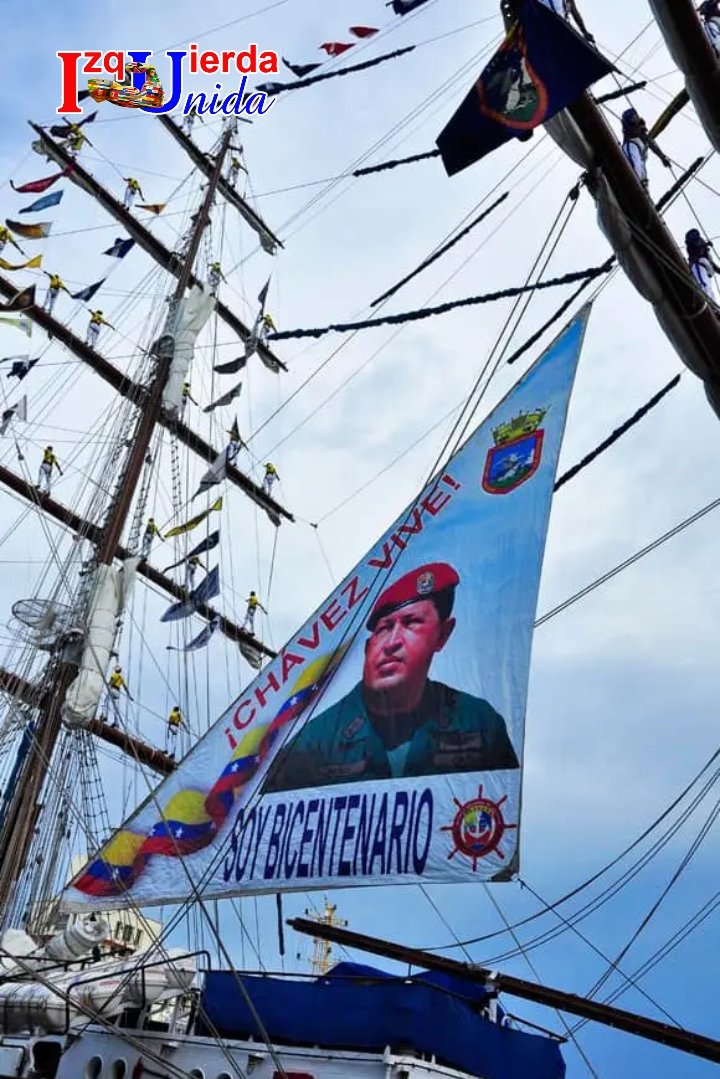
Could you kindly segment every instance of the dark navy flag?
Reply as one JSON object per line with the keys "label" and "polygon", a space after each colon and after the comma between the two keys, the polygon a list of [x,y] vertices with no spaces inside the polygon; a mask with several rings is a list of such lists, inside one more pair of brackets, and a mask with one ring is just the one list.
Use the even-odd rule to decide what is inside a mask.
{"label": "dark navy flag", "polygon": [[217,530],[198,544],[184,557],[177,562],[165,568],[164,572],[167,572],[174,568],[181,565],[193,557],[210,551],[218,545],[221,533]]}
{"label": "dark navy flag", "polygon": [[505,40],[436,141],[448,176],[457,173],[513,138],[527,139],[534,129],[571,104],[592,84],[613,70],[613,66],[581,38],[567,23],[538,0],[525,0],[519,20],[510,30]]}
{"label": "dark navy flag", "polygon": [[106,255],[119,258],[123,258],[134,245],[135,241],[132,239],[127,239],[117,238],[114,242],[111,248],[102,253]]}
{"label": "dark navy flag", "polygon": [[392,6],[394,13],[401,16],[409,13],[423,4],[427,2],[427,0],[392,0],[392,4],[388,4],[385,6]]}
{"label": "dark navy flag", "polygon": [[104,283],[105,277],[99,281],[90,285],[79,291],[71,295],[72,299],[84,301],[86,302],[90,300]]}
{"label": "dark navy flag", "polygon": [[200,605],[206,604],[208,600],[217,596],[220,590],[219,579],[219,567],[215,566],[210,571],[201,583],[190,595],[188,600],[179,602],[171,606],[161,617],[162,622],[174,621],[188,617],[193,614]]}
{"label": "dark navy flag", "polygon": [[288,61],[286,58],[282,57],[283,64],[294,74],[299,78],[306,77],[314,71],[321,67],[321,63],[294,64]]}

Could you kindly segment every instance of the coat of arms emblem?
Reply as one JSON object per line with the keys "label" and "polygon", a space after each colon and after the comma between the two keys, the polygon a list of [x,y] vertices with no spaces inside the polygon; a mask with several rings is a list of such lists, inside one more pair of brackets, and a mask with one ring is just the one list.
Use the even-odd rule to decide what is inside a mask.
{"label": "coat of arms emblem", "polygon": [[540,465],[544,433],[541,424],[548,410],[540,409],[529,413],[522,413],[493,429],[494,447],[488,451],[482,479],[482,487],[487,493],[499,495],[510,493],[532,477]]}

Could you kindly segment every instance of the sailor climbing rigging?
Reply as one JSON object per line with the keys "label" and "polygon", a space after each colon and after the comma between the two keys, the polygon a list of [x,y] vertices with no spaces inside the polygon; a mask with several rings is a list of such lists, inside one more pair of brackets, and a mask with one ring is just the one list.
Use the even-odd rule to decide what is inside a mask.
{"label": "sailor climbing rigging", "polygon": [[231,186],[235,186],[240,171],[248,172],[242,162],[242,147],[238,152],[239,156],[235,154],[231,157],[227,178],[228,182]]}
{"label": "sailor climbing rigging", "polygon": [[53,451],[53,447],[48,444],[43,453],[43,457],[39,468],[38,481],[36,486],[39,491],[43,493],[50,494],[53,474],[53,468],[57,468],[58,472],[62,475],[63,471]]}
{"label": "sailor climbing rigging", "polygon": [[266,495],[271,496],[272,487],[276,480],[279,480],[279,475],[274,465],[268,461],[265,465],[265,472],[262,485],[262,490]]}
{"label": "sailor climbing rigging", "polygon": [[190,401],[197,406],[198,402],[192,397],[191,390],[191,385],[189,381],[185,381],[182,386],[181,403],[181,415],[184,415],[188,401]]}
{"label": "sailor climbing rigging", "polygon": [[197,107],[193,106],[188,113],[184,115],[182,130],[188,136],[190,136],[196,119],[198,118],[198,114]]}
{"label": "sailor climbing rigging", "polygon": [[146,560],[149,556],[153,541],[156,536],[163,540],[161,532],[153,517],[149,517],[146,526],[142,539],[141,554],[141,558]]}
{"label": "sailor climbing rigging", "polygon": [[87,330],[86,339],[86,344],[94,349],[98,340],[101,326],[104,325],[113,328],[110,323],[106,321],[101,310],[93,310],[91,315]]}
{"label": "sailor climbing rigging", "polygon": [[134,203],[135,199],[138,194],[142,199],[144,196],[139,181],[133,177],[125,177],[124,180],[126,184],[124,195],[124,208],[130,210]]}
{"label": "sailor climbing rigging", "polygon": [[210,294],[214,296],[217,292],[220,282],[226,280],[222,271],[220,261],[214,261],[209,265],[208,281],[210,288]]}
{"label": "sailor climbing rigging", "polygon": [[225,461],[226,465],[233,465],[243,444],[240,434],[237,419],[235,419],[231,428],[227,432],[230,436],[230,440],[226,448],[225,455]]}
{"label": "sailor climbing rigging", "polygon": [[671,162],[649,134],[645,120],[638,113],[634,108],[628,108],[622,115],[622,149],[636,176],[644,188],[648,190],[647,156],[650,149],[656,154],[666,168],[671,167]]}
{"label": "sailor climbing rigging", "polygon": [[699,9],[699,13],[703,21],[705,32],[717,56],[720,57],[720,0],[704,0]]}
{"label": "sailor climbing rigging", "polygon": [[166,750],[173,759],[175,755],[176,740],[180,728],[185,726],[183,717],[180,708],[176,705],[169,714],[167,722],[166,739]]}
{"label": "sailor climbing rigging", "polygon": [[60,291],[64,291],[70,293],[61,278],[56,274],[48,274],[49,280],[48,288],[43,305],[43,310],[51,314]]}
{"label": "sailor climbing rigging", "polygon": [[87,140],[79,125],[71,124],[69,134],[67,141],[67,145],[69,156],[76,158]]}
{"label": "sailor climbing rigging", "polygon": [[244,621],[241,628],[254,636],[255,634],[255,618],[258,607],[267,615],[267,611],[259,601],[255,592],[250,591],[247,601],[247,608]]}
{"label": "sailor climbing rigging", "polygon": [[689,267],[694,278],[705,294],[714,301],[715,298],[712,282],[713,276],[720,271],[720,267],[714,261],[711,255],[712,243],[702,237],[698,229],[691,229],[686,233],[685,242]]}
{"label": "sailor climbing rigging", "polygon": [[112,710],[112,718],[111,727],[117,727],[120,716],[119,705],[121,693],[123,689],[130,700],[133,699],[130,693],[123,675],[121,665],[116,665],[113,671],[108,678],[107,687],[108,700]]}

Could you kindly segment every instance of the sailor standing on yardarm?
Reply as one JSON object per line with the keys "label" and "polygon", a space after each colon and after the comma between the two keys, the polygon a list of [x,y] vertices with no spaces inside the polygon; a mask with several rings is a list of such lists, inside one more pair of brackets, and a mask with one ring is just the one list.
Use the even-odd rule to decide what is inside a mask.
{"label": "sailor standing on yardarm", "polygon": [[39,468],[38,481],[36,487],[41,493],[50,494],[53,474],[53,468],[57,468],[58,472],[62,475],[63,471],[53,451],[53,447],[49,445],[44,449],[42,461]]}
{"label": "sailor standing on yardarm", "polygon": [[267,615],[267,611],[259,601],[255,592],[250,591],[247,601],[247,608],[245,618],[241,628],[254,636],[255,634],[255,618],[258,607]]}

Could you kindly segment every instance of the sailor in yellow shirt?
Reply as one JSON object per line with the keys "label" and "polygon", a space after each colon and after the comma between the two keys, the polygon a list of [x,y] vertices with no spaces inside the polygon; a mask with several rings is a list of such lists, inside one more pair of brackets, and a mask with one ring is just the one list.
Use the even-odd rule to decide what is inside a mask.
{"label": "sailor in yellow shirt", "polygon": [[120,666],[116,665],[113,670],[108,679],[107,686],[108,696],[112,710],[112,718],[111,727],[117,727],[120,715],[119,710],[119,703],[122,689],[124,689],[129,699],[133,699],[129,691]]}
{"label": "sailor in yellow shirt", "polygon": [[180,708],[176,705],[169,714],[167,722],[166,739],[166,751],[168,751],[170,756],[174,758],[175,754],[176,739],[180,728],[185,726]]}
{"label": "sailor in yellow shirt", "polygon": [[13,238],[10,230],[4,225],[0,224],[0,253],[3,251],[7,243],[12,244],[16,249],[22,253],[22,250]]}
{"label": "sailor in yellow shirt", "polygon": [[220,282],[226,280],[222,271],[220,261],[215,261],[210,264],[208,274],[208,281],[210,288],[210,294],[214,296],[217,292]]}
{"label": "sailor in yellow shirt", "polygon": [[262,317],[258,331],[258,339],[260,342],[264,342],[270,333],[276,331],[276,326],[272,317],[269,313],[265,313]]}
{"label": "sailor in yellow shirt", "polygon": [[189,381],[185,381],[182,386],[181,405],[181,415],[184,415],[188,401],[190,401],[197,406],[198,402],[192,397],[191,390],[191,385]]}
{"label": "sailor in yellow shirt", "polygon": [[141,559],[146,560],[149,556],[153,541],[156,536],[163,540],[160,530],[153,517],[149,517],[146,526],[142,539],[141,554]]}
{"label": "sailor in yellow shirt", "polygon": [[265,464],[265,474],[263,479],[262,488],[263,491],[266,495],[271,496],[272,487],[275,481],[279,479],[279,475],[275,467],[270,461]]}
{"label": "sailor in yellow shirt", "polygon": [[91,311],[91,315],[87,330],[86,340],[86,344],[94,349],[98,340],[101,325],[105,325],[111,328],[113,328],[105,319],[101,310]]}
{"label": "sailor in yellow shirt", "polygon": [[49,445],[44,449],[42,461],[40,465],[37,485],[36,486],[41,493],[50,494],[54,466],[62,476],[63,472],[53,451],[53,447]]}
{"label": "sailor in yellow shirt", "polygon": [[[240,156],[233,155],[230,160],[230,164],[228,174],[228,183],[232,186],[234,186],[237,180],[240,171],[247,171],[242,163],[242,158]],[[242,149],[238,152],[242,155]]]}
{"label": "sailor in yellow shirt", "polygon": [[251,591],[247,600],[247,608],[245,618],[241,628],[254,636],[255,632],[254,625],[256,612],[259,607],[263,612],[267,614],[266,610],[259,601],[255,592]]}
{"label": "sailor in yellow shirt", "polygon": [[139,182],[135,177],[124,177],[126,185],[124,196],[124,208],[130,210],[134,203],[135,199],[138,194],[144,199],[144,195]]}
{"label": "sailor in yellow shirt", "polygon": [[72,124],[70,130],[70,134],[67,140],[67,146],[70,156],[76,158],[86,141],[86,137],[78,125]]}
{"label": "sailor in yellow shirt", "polygon": [[58,274],[48,274],[49,278],[48,288],[43,305],[43,310],[51,314],[60,291],[70,292]]}

